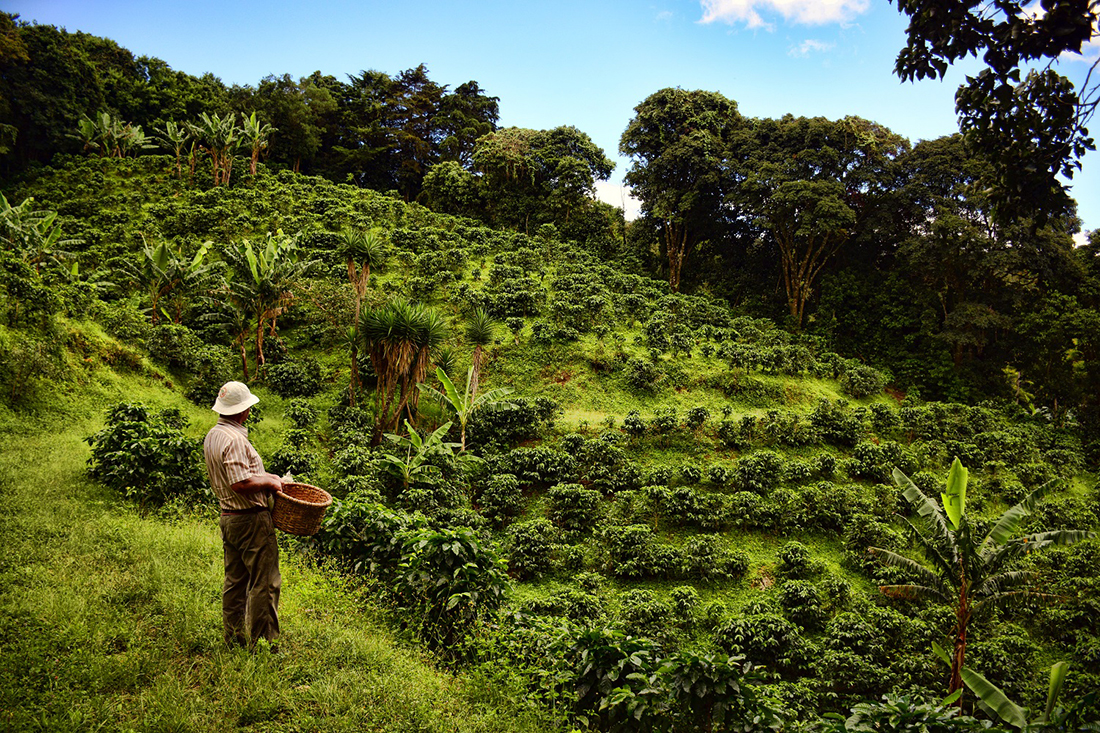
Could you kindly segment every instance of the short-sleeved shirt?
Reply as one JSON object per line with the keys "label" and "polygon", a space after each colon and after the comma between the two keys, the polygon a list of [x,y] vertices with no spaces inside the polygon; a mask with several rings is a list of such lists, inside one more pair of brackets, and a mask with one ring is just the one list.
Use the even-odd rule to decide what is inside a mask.
{"label": "short-sleeved shirt", "polygon": [[230,488],[234,484],[265,473],[262,459],[248,440],[248,428],[221,417],[217,423],[207,434],[204,441],[204,456],[212,487],[222,511],[238,511],[266,505],[265,492],[238,493]]}

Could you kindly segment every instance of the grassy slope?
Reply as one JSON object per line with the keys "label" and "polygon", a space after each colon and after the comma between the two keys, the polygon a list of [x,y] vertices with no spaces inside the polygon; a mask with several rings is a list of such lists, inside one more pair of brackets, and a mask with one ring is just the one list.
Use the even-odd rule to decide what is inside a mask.
{"label": "grassy slope", "polygon": [[[416,653],[399,647],[378,622],[367,588],[354,585],[284,549],[284,589],[281,606],[284,637],[280,655],[226,650],[220,641],[220,545],[213,513],[167,520],[141,516],[87,480],[83,469],[88,450],[82,439],[100,426],[98,399],[79,398],[36,422],[1,414],[0,496],[5,506],[0,518],[0,730],[281,730],[497,731],[525,729],[516,711],[468,701],[482,692],[466,689],[462,680],[437,671]],[[131,399],[190,408],[157,385],[135,376],[118,385]]]}

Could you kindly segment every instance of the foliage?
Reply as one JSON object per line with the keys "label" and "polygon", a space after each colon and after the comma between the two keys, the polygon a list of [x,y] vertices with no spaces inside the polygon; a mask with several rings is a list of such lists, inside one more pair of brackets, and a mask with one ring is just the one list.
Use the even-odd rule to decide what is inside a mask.
{"label": "foliage", "polygon": [[317,361],[309,357],[299,360],[287,360],[268,365],[264,370],[265,380],[272,391],[281,397],[287,398],[296,397],[309,397],[318,393],[322,387],[321,367]]}
{"label": "foliage", "polygon": [[396,590],[406,608],[413,612],[410,623],[431,647],[455,656],[461,653],[458,643],[503,602],[508,586],[504,560],[469,528],[414,531],[405,537],[402,560],[396,578]]}
{"label": "foliage", "polygon": [[449,407],[459,422],[461,439],[459,445],[461,452],[466,451],[466,434],[467,426],[472,416],[478,409],[494,404],[499,404],[501,409],[512,409],[511,403],[504,402],[502,398],[514,392],[511,388],[504,387],[477,394],[475,367],[471,367],[467,374],[465,393],[460,395],[444,370],[440,367],[435,372],[444,389],[442,392],[423,384],[416,385],[421,391],[430,394],[443,404]]}
{"label": "foliage", "polygon": [[887,564],[901,568],[915,580],[911,583],[881,586],[882,592],[892,596],[910,599],[934,599],[951,605],[955,616],[949,694],[960,689],[970,620],[984,611],[1036,594],[1033,573],[1015,568],[1013,562],[1024,555],[1050,546],[1071,544],[1093,536],[1092,532],[1081,530],[1057,530],[1033,532],[1021,537],[1012,537],[1052,484],[1045,484],[991,522],[988,531],[980,540],[978,527],[972,527],[965,511],[968,472],[957,458],[952,466],[942,498],[942,509],[896,467],[893,476],[905,499],[919,516],[919,525],[906,520],[913,537],[925,554],[928,565],[882,548],[870,549]]}
{"label": "foliage", "polygon": [[541,576],[551,569],[551,553],[559,532],[546,518],[538,518],[513,524],[508,529],[510,549],[508,560],[509,570],[519,578],[524,579]]}
{"label": "foliage", "polygon": [[91,455],[88,460],[89,474],[113,490],[137,502],[142,509],[159,506],[173,500],[197,501],[206,490],[207,482],[202,468],[201,447],[198,441],[185,437],[179,424],[173,424],[172,416],[165,412],[153,413],[144,404],[118,403],[108,411],[105,427],[86,439],[91,447]]}
{"label": "foliage", "polygon": [[438,457],[449,459],[453,457],[453,449],[458,444],[445,442],[444,438],[451,426],[449,422],[422,437],[407,420],[405,424],[408,436],[386,433],[386,437],[400,449],[404,449],[404,455],[396,455],[392,453],[383,453],[379,459],[380,469],[400,481],[402,491],[406,491],[415,483],[433,483],[442,477],[442,470],[431,461]]}

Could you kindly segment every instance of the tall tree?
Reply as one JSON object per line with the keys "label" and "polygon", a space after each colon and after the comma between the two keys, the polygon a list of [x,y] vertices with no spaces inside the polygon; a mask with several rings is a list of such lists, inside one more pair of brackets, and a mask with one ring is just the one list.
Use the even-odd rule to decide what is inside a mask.
{"label": "tall tree", "polygon": [[670,290],[679,292],[683,263],[700,243],[723,234],[732,222],[726,194],[732,180],[727,176],[726,162],[731,136],[745,124],[734,102],[717,93],[666,88],[651,95],[634,109],[636,114],[621,137],[620,152],[634,160],[624,179],[642,204],[642,215],[656,223],[668,261]]}
{"label": "tall tree", "polygon": [[835,122],[822,118],[796,118],[790,115],[778,120],[755,120],[750,133],[736,137],[729,154],[730,199],[754,214],[760,226],[771,235],[780,253],[780,269],[788,303],[788,311],[795,328],[801,328],[808,302],[814,294],[821,273],[864,220],[897,184],[896,159],[909,148],[906,140],[879,125],[853,116]]}
{"label": "tall tree", "polygon": [[521,128],[507,128],[484,136],[477,141],[473,156],[475,168],[482,174],[481,184],[490,209],[490,217],[497,223],[529,233],[541,223],[567,223],[572,212],[584,206],[594,195],[595,182],[609,177],[615,165],[587,134],[570,125],[549,130],[536,130]]}
{"label": "tall tree", "polygon": [[263,117],[278,130],[271,135],[270,152],[271,160],[290,165],[294,171],[314,171],[316,163],[316,157],[321,149],[326,126],[336,113],[337,106],[330,90],[318,84],[310,78],[303,78],[296,82],[287,73],[280,77],[268,76],[259,83],[251,100]]}
{"label": "tall tree", "polygon": [[[981,55],[986,67],[966,80],[956,93],[956,109],[968,143],[990,163],[995,174],[988,180],[996,213],[1002,222],[1027,217],[1041,225],[1049,217],[1073,212],[1073,203],[1058,176],[1072,177],[1086,151],[1096,149],[1086,126],[1100,102],[1100,80],[1092,76],[1100,61],[1094,62],[1080,89],[1049,66],[1064,53],[1081,53],[1082,45],[1095,36],[1100,6],[1089,0],[1044,0],[1039,7],[1030,0],[999,0],[990,3],[971,0],[897,0],[898,10],[908,16],[907,45],[898,54],[894,72],[905,81],[944,76],[951,63],[971,55]],[[1030,64],[1047,60],[1047,67],[1022,73]]]}

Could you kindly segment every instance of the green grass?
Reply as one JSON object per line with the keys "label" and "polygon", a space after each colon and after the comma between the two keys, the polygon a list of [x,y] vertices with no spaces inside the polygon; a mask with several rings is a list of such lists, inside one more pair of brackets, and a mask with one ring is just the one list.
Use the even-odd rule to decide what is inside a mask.
{"label": "green grass", "polygon": [[[4,503],[0,531],[0,730],[200,731],[233,730],[294,731],[502,731],[553,728],[496,693],[436,669],[420,652],[402,647],[383,626],[368,587],[349,581],[330,569],[316,567],[284,541],[281,618],[284,634],[278,655],[229,650],[222,645],[220,625],[221,548],[213,508],[173,519],[142,516],[85,478],[85,437],[99,427],[101,409],[93,394],[60,402],[70,417],[62,421],[52,410],[31,420],[0,416],[5,449],[0,464],[0,496]],[[125,398],[163,406],[185,407],[181,400],[146,380],[124,379]],[[210,418],[201,408],[187,407],[184,411],[195,420]]]}

